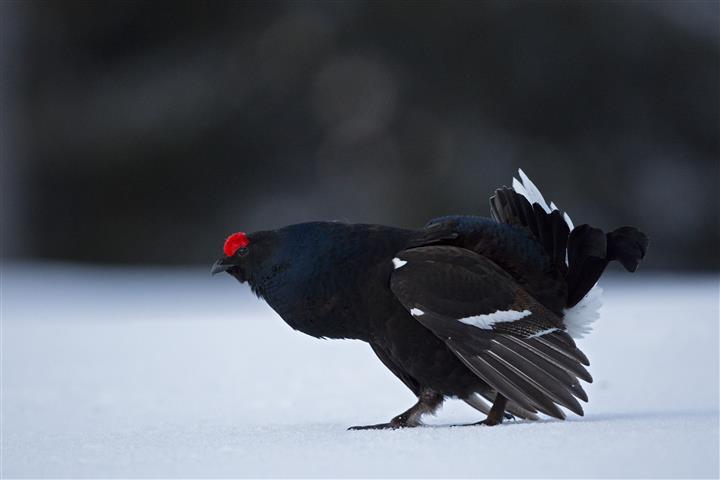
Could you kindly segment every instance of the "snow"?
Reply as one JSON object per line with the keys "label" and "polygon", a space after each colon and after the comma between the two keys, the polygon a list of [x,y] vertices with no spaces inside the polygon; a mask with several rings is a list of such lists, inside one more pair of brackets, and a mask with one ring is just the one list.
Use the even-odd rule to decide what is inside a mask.
{"label": "snow", "polygon": [[585,418],[569,414],[567,421],[510,422],[498,427],[446,427],[451,423],[479,421],[483,416],[460,401],[448,401],[429,427],[394,431],[346,431],[347,426],[387,421],[413,404],[412,394],[381,365],[365,343],[350,341],[320,341],[295,332],[228,275],[209,277],[208,269],[131,270],[7,264],[2,273],[2,477],[394,477],[718,477],[718,276],[625,275],[604,280],[604,306],[593,333],[579,343],[591,360],[594,383],[585,387],[590,398]]}

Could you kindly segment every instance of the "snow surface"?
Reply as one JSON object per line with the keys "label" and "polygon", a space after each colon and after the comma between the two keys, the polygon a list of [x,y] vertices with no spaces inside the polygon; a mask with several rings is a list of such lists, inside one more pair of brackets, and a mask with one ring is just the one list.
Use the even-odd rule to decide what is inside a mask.
{"label": "snow surface", "polygon": [[2,270],[2,477],[244,477],[394,477],[718,477],[718,277],[626,275],[605,281],[605,307],[592,335],[579,343],[591,360],[595,382],[586,388],[591,399],[584,418],[569,414],[568,421],[510,422],[499,427],[447,427],[451,423],[479,421],[484,416],[458,401],[448,401],[429,427],[394,431],[345,431],[348,426],[386,421],[413,404],[412,394],[381,365],[365,343],[349,341],[320,341],[293,331],[243,286],[226,276],[209,277],[208,270],[125,270],[56,266],[10,265]]}

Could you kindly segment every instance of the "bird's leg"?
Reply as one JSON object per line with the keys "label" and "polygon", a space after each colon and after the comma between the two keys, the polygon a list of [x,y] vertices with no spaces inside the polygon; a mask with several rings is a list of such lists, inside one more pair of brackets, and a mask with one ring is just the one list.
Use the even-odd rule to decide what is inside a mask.
{"label": "bird's leg", "polygon": [[422,415],[435,412],[443,402],[444,397],[440,394],[430,390],[423,390],[418,398],[418,402],[409,409],[401,414],[395,417],[387,423],[351,427],[347,430],[387,429],[393,429],[415,427],[422,425],[421,419]]}
{"label": "bird's leg", "polygon": [[505,409],[507,400],[504,396],[499,393],[497,393],[495,400],[488,415],[486,419],[478,423],[480,424],[490,426],[494,426],[502,423],[505,417]]}
{"label": "bird's leg", "polygon": [[505,413],[505,409],[508,399],[499,393],[497,393],[493,404],[485,420],[478,422],[469,424],[453,425],[454,426],[471,426],[480,425],[493,426],[502,424],[504,419],[514,419],[514,416]]}

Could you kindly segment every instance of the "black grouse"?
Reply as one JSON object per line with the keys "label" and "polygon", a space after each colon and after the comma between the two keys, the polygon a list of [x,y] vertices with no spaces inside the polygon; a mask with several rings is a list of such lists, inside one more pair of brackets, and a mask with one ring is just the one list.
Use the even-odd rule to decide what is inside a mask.
{"label": "black grouse", "polygon": [[507,418],[537,419],[539,413],[562,419],[566,416],[560,406],[582,416],[584,411],[577,399],[587,402],[587,396],[579,381],[592,382],[586,357],[573,340],[587,334],[600,306],[596,284],[609,262],[617,259],[628,271],[634,272],[647,250],[648,238],[634,227],[622,227],[608,233],[586,224],[574,227],[569,217],[553,204],[548,205],[534,184],[519,170],[521,182],[513,178],[513,188],[499,188],[490,199],[491,218],[475,216],[450,216],[434,219],[417,231],[378,225],[315,222],[292,225],[276,230],[233,234],[225,241],[224,256],[213,265],[212,273],[227,272],[241,282],[247,282],[255,294],[267,302],[291,327],[314,337],[358,339],[368,342],[377,356],[418,398],[416,405],[385,423],[352,429],[413,427],[421,424],[421,415],[434,412],[447,396],[459,398],[487,415],[483,425],[497,425]]}

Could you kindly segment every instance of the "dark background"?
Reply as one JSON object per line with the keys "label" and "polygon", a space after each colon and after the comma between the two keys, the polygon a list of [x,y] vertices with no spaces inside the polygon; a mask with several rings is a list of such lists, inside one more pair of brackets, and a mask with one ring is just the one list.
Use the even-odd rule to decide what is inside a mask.
{"label": "dark background", "polygon": [[487,197],[522,167],[547,196],[579,222],[607,228],[637,224],[652,237],[647,268],[715,270],[720,268],[718,223],[720,38],[718,2],[170,2],[2,2],[1,11],[3,252],[9,258],[140,264],[210,264],[219,254],[225,235],[238,230],[252,231],[315,219],[384,223],[414,228],[443,213],[488,214]]}

